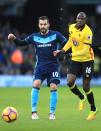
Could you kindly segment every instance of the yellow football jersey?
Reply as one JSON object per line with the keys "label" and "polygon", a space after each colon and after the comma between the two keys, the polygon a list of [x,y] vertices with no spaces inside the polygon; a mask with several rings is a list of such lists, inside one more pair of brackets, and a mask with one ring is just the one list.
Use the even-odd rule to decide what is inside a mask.
{"label": "yellow football jersey", "polygon": [[67,51],[70,47],[72,50],[72,60],[80,62],[94,60],[94,53],[92,47],[91,49],[92,39],[92,32],[90,28],[86,25],[85,26],[82,30],[78,29],[74,26],[76,26],[76,24],[72,24],[71,26],[70,24],[69,31],[69,40],[63,48],[64,51]]}

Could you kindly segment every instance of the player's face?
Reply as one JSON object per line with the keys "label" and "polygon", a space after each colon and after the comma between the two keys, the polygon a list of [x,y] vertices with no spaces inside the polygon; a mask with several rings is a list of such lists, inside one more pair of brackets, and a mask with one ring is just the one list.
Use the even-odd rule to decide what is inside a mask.
{"label": "player's face", "polygon": [[48,20],[39,20],[39,27],[40,31],[42,34],[46,34],[49,29],[49,25],[50,27]]}
{"label": "player's face", "polygon": [[79,27],[81,27],[85,25],[86,21],[86,17],[82,15],[78,14],[76,20],[78,28]]}

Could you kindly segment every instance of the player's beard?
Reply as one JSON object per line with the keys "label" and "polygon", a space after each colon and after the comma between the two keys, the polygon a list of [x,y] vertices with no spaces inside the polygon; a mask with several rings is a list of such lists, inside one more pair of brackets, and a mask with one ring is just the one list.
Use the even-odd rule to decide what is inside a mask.
{"label": "player's beard", "polygon": [[40,31],[42,34],[46,34],[48,30],[49,29],[41,28]]}
{"label": "player's beard", "polygon": [[77,26],[80,27],[82,26],[82,23],[81,22],[77,22]]}

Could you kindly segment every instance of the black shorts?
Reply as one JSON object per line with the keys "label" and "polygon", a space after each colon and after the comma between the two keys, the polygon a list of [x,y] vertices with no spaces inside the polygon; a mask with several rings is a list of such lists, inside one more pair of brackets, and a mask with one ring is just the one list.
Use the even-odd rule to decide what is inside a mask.
{"label": "black shorts", "polygon": [[83,78],[85,78],[91,79],[93,77],[94,69],[94,61],[81,62],[71,61],[70,66],[68,73],[69,74],[73,74],[77,76],[81,76],[82,74]]}

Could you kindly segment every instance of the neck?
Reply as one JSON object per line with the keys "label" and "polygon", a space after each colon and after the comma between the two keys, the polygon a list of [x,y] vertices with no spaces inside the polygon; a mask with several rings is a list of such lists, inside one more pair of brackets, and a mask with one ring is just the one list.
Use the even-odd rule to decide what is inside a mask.
{"label": "neck", "polygon": [[48,34],[49,30],[48,29],[45,33],[41,32],[42,35],[44,35]]}
{"label": "neck", "polygon": [[80,25],[76,25],[76,28],[79,29],[83,29],[85,25],[79,26]]}

